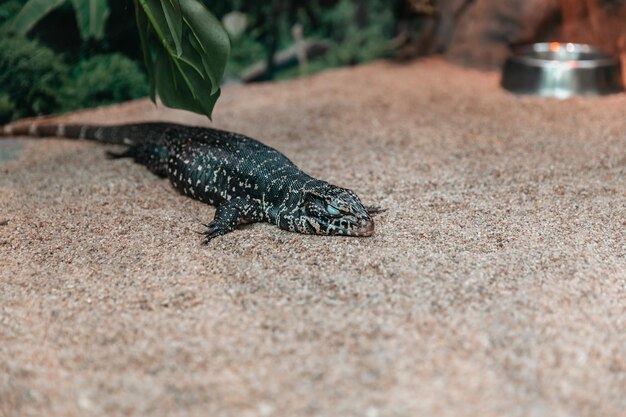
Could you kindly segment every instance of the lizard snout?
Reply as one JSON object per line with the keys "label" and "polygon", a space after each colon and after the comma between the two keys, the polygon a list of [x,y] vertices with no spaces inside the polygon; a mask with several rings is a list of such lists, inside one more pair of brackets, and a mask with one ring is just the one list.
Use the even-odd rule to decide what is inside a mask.
{"label": "lizard snout", "polygon": [[365,237],[374,235],[375,226],[374,221],[370,218],[366,218],[360,220],[355,226],[352,233],[356,236],[360,236]]}

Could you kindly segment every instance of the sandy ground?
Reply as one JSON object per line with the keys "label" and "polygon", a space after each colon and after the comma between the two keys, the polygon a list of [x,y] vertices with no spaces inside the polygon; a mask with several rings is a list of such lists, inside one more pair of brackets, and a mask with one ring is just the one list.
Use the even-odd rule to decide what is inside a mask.
{"label": "sandy ground", "polygon": [[[626,96],[561,101],[514,97],[498,89],[498,76],[458,68],[436,59],[401,66],[382,62],[277,84],[226,87],[214,117],[214,125],[254,136],[282,151],[308,173],[355,190],[366,204],[380,205],[388,210],[378,217],[374,238],[329,238],[291,234],[266,224],[250,225],[203,247],[194,231],[213,215],[213,208],[177,195],[167,183],[129,161],[107,161],[102,145],[64,140],[4,140],[0,145],[5,161],[0,164],[0,416],[363,416],[625,416],[626,402]],[[111,123],[157,119],[208,125],[207,119],[138,102],[66,116],[65,120]]]}

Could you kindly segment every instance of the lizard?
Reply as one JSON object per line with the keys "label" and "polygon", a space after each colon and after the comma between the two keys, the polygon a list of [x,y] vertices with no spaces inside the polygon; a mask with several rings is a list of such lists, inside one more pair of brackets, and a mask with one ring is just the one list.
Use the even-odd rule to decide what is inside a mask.
{"label": "lizard", "polygon": [[285,156],[275,149],[247,136],[222,130],[169,123],[151,122],[145,123],[117,125],[46,124],[6,125],[0,131],[0,136],[52,137],[90,140],[105,144],[126,145],[126,150],[120,153],[106,152],[110,159],[131,158],[161,178],[168,178],[173,187],[183,195],[217,207],[211,222],[201,224],[207,229],[200,232],[204,243],[230,232],[243,223],[268,222],[282,229],[303,234],[353,236],[364,237],[373,235],[375,227],[371,215],[380,211],[378,207],[365,207],[353,191],[307,175]]}

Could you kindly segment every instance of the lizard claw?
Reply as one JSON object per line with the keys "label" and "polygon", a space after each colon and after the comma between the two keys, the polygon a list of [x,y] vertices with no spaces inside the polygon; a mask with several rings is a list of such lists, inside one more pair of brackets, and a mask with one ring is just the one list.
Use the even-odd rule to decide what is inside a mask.
{"label": "lizard claw", "polygon": [[203,226],[207,228],[207,230],[195,230],[194,232],[201,235],[205,235],[209,233],[211,228],[214,226],[211,224],[199,223]]}
{"label": "lizard claw", "polygon": [[381,213],[387,211],[387,209],[382,208],[378,206],[366,206],[365,208],[368,214],[372,215]]}
{"label": "lizard claw", "polygon": [[202,243],[207,244],[213,239],[219,236],[223,235],[229,231],[224,229],[214,222],[207,224],[203,224],[207,229],[203,231],[199,231],[198,233],[205,236],[202,240]]}

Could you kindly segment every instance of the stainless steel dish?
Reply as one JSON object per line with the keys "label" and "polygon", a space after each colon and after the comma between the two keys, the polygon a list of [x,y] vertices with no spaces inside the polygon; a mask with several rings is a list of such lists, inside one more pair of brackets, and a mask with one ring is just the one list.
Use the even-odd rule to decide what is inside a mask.
{"label": "stainless steel dish", "polygon": [[506,61],[503,70],[501,82],[502,87],[514,93],[563,98],[580,95],[585,96],[596,96],[610,94],[624,91],[624,83],[621,76],[620,61],[589,45],[581,44],[552,42],[532,44],[518,49]]}

